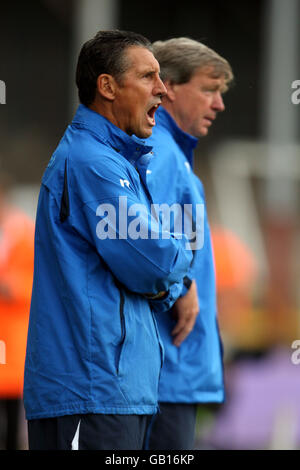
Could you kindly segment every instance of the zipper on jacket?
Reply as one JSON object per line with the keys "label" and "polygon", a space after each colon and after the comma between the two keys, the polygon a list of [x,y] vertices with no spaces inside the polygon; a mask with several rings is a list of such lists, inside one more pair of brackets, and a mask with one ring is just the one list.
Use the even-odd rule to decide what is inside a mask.
{"label": "zipper on jacket", "polygon": [[126,335],[125,320],[124,311],[124,307],[125,299],[123,291],[120,286],[118,282],[117,284],[120,294],[120,306],[119,311],[120,317],[121,333],[121,337],[119,345],[119,352],[117,360],[117,364],[116,371],[117,369],[117,374],[119,374],[119,367],[121,354]]}
{"label": "zipper on jacket", "polygon": [[143,177],[138,167],[136,165],[135,168],[138,174],[140,182],[146,194],[149,199],[151,204],[153,204],[152,195],[150,193],[147,185],[143,178]]}
{"label": "zipper on jacket", "polygon": [[158,329],[157,324],[154,313],[153,312],[151,308],[150,309],[154,326],[159,346],[161,363],[161,367],[159,375],[159,379],[160,379],[162,367],[163,367],[164,359],[164,352],[161,341],[160,336]]}

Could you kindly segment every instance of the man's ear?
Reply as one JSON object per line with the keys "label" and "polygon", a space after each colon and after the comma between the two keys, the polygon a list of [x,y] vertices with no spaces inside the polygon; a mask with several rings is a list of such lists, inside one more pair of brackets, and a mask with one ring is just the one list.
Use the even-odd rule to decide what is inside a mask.
{"label": "man's ear", "polygon": [[112,75],[106,74],[102,74],[98,76],[97,81],[97,90],[100,95],[105,98],[111,101],[114,100],[115,96],[116,87],[116,83]]}
{"label": "man's ear", "polygon": [[169,80],[166,80],[164,83],[165,86],[167,90],[167,94],[165,98],[169,99],[169,101],[173,102],[176,98],[176,89],[177,85]]}

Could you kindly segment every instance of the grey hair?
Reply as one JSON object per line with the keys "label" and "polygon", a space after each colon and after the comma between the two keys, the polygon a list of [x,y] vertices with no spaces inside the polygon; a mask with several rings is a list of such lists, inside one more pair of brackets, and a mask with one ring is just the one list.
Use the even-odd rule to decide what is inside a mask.
{"label": "grey hair", "polygon": [[200,42],[186,37],[179,37],[170,39],[163,41],[157,41],[152,44],[154,54],[160,65],[161,73],[161,77],[163,81],[169,80],[173,83],[180,84],[186,83],[190,80],[197,69],[209,66],[213,68],[213,74],[217,77],[224,76],[226,87],[234,80],[232,69],[228,61],[222,57],[213,50]]}

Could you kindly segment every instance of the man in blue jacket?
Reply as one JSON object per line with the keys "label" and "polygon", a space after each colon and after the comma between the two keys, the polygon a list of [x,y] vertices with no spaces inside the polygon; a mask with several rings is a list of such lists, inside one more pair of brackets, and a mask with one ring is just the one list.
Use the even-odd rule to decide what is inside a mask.
{"label": "man in blue jacket", "polygon": [[148,416],[156,413],[158,384],[163,352],[153,312],[170,307],[182,290],[182,281],[192,261],[191,251],[186,249],[186,239],[164,231],[150,209],[152,201],[147,187],[146,174],[151,148],[141,140],[150,136],[154,125],[154,114],[166,90],[159,76],[159,65],[151,51],[151,44],[139,34],[114,30],[101,32],[82,46],[77,65],[76,80],[81,103],[71,124],[66,130],[43,175],[37,211],[35,242],[35,263],[24,381],[24,401],[28,426],[30,449],[142,449]]}
{"label": "man in blue jacket", "polygon": [[200,136],[206,136],[218,113],[224,110],[222,95],[233,78],[231,68],[227,61],[205,45],[188,38],[176,38],[165,41],[158,41],[153,44],[154,54],[160,64],[162,78],[167,89],[167,94],[163,99],[162,106],[156,114],[156,125],[151,136],[147,142],[153,146],[154,154],[148,169],[148,183],[154,202],[158,204],[180,204],[184,213],[188,207],[203,206],[202,219],[197,220],[197,214],[193,209],[191,213],[193,233],[197,234],[197,227],[202,226],[204,236],[195,242],[193,261],[181,295],[169,312],[159,313],[157,317],[159,328],[165,348],[165,359],[159,386],[160,413],[153,419],[148,445],[148,449],[193,449],[197,403],[221,403],[224,399],[222,349],[218,331],[214,265],[209,226],[206,211],[203,185],[193,172],[193,152]]}

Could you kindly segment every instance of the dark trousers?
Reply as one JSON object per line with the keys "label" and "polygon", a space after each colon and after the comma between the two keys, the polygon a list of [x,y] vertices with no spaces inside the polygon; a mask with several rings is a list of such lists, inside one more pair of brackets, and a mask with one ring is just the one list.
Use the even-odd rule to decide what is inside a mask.
{"label": "dark trousers", "polygon": [[146,442],[145,446],[147,450],[193,450],[194,446],[196,419],[197,405],[193,404],[164,403],[160,403],[160,413],[154,416],[148,428]]}
{"label": "dark trousers", "polygon": [[21,401],[21,399],[0,399],[0,408],[1,430],[3,434],[3,444],[5,450],[18,450],[19,444],[19,432]]}
{"label": "dark trousers", "polygon": [[89,414],[81,415],[78,414],[59,417],[31,420],[28,421],[28,430],[29,450],[142,450],[144,447],[144,441],[147,427],[150,417],[147,415],[117,415]]}

